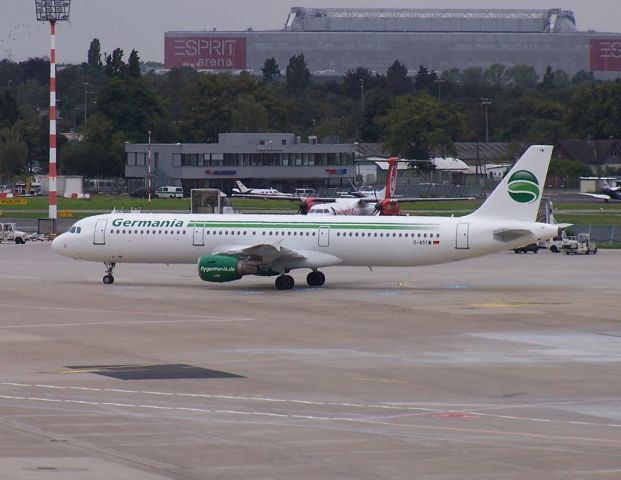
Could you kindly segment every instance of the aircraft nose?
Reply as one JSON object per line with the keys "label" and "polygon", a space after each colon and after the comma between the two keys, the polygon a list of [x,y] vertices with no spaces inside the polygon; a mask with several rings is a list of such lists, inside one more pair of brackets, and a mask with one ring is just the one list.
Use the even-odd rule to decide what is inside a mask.
{"label": "aircraft nose", "polygon": [[62,250],[66,246],[65,237],[66,239],[65,234],[60,234],[62,235],[57,236],[52,242],[51,246],[53,250],[58,252]]}

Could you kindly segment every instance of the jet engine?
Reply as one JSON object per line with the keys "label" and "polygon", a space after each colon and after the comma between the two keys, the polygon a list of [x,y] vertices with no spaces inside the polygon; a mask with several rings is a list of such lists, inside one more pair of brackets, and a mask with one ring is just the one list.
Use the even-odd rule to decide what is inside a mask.
{"label": "jet engine", "polygon": [[254,274],[258,273],[258,267],[247,263],[243,260],[236,257],[220,255],[210,255],[206,256],[201,256],[198,260],[198,272],[201,280],[211,282],[227,282],[240,279],[243,275]]}

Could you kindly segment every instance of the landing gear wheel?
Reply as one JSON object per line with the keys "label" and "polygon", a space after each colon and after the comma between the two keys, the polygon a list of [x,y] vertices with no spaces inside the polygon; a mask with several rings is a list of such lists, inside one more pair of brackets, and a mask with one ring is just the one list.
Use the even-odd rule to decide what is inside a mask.
{"label": "landing gear wheel", "polygon": [[278,290],[289,290],[293,288],[295,283],[293,278],[289,275],[281,275],[277,277],[275,281],[275,285]]}
{"label": "landing gear wheel", "polygon": [[104,277],[103,278],[103,283],[106,284],[110,284],[114,283],[113,271],[114,271],[115,266],[115,262],[104,262],[104,264],[106,268],[106,273]]}
{"label": "landing gear wheel", "polygon": [[321,272],[316,270],[312,270],[307,276],[307,284],[311,287],[316,287],[324,285],[325,281],[325,275]]}

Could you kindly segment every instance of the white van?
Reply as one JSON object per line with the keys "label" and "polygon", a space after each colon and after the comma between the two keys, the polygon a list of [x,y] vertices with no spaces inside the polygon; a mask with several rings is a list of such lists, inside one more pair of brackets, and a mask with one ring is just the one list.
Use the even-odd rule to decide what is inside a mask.
{"label": "white van", "polygon": [[183,198],[183,188],[174,186],[162,186],[157,189],[155,193],[155,197],[160,198]]}

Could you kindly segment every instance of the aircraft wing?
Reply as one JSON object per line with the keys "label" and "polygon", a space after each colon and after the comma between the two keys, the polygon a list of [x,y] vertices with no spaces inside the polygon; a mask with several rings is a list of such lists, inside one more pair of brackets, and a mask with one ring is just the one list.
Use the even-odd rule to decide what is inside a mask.
{"label": "aircraft wing", "polygon": [[223,255],[241,258],[251,263],[258,265],[263,268],[272,268],[276,270],[281,270],[287,268],[316,268],[337,265],[343,262],[341,259],[333,255],[315,251],[299,250],[294,250],[281,245],[282,240],[272,243],[268,243],[249,245],[230,245],[222,246],[212,252],[213,255]]}
{"label": "aircraft wing", "polygon": [[[446,201],[472,200],[475,200],[475,197],[401,197],[397,196],[391,198],[392,201],[405,202],[423,202]],[[374,198],[362,198],[359,200],[369,203],[376,202],[383,199],[381,198],[376,199]]]}
{"label": "aircraft wing", "polygon": [[262,199],[285,200],[298,200],[302,198],[295,195],[290,194],[270,195],[266,195],[247,193],[232,193],[231,195],[232,197],[241,198]]}
{"label": "aircraft wing", "polygon": [[581,195],[590,196],[598,199],[605,200],[607,201],[611,199],[611,196],[609,195],[604,194],[588,193],[580,193]]}

